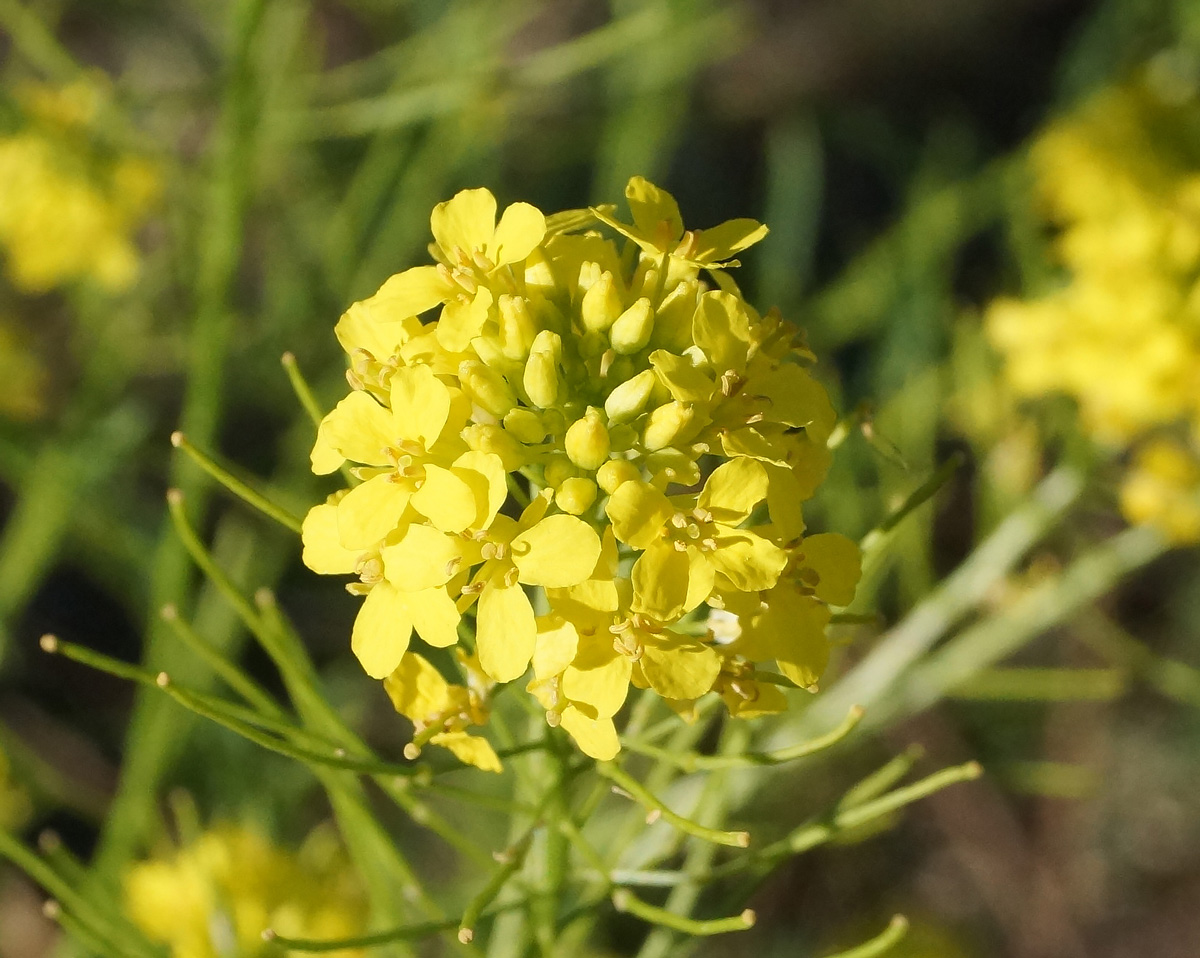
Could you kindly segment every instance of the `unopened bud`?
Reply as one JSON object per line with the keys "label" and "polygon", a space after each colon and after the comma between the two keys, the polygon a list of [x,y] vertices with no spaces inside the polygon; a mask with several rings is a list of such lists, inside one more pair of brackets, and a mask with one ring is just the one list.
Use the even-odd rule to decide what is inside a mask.
{"label": "unopened bud", "polygon": [[515,438],[497,424],[471,424],[462,429],[462,438],[473,451],[493,453],[499,456],[506,471],[512,472],[527,464],[526,450]]}
{"label": "unopened bud", "polygon": [[514,360],[524,360],[528,355],[537,333],[537,327],[530,313],[528,301],[523,297],[506,294],[499,296],[498,305],[500,346],[505,357]]}
{"label": "unopened bud", "polygon": [[674,401],[655,408],[651,412],[643,433],[643,442],[647,450],[654,451],[670,446],[683,434],[691,424],[695,416],[692,404]]}
{"label": "unopened bud", "polygon": [[610,450],[610,442],[609,435],[600,411],[595,407],[589,407],[584,416],[571,424],[566,433],[565,440],[565,449],[570,460],[582,469],[595,470],[607,460]]}
{"label": "unopened bud", "polygon": [[503,418],[503,425],[506,431],[522,443],[532,444],[541,442],[546,437],[546,430],[540,416],[534,411],[524,407],[518,407],[510,410]]}
{"label": "unopened bud", "polygon": [[561,341],[557,334],[544,329],[536,335],[523,373],[523,386],[531,401],[537,406],[543,408],[549,407],[557,401],[559,389],[558,359],[561,352]]}
{"label": "unopened bud", "polygon": [[613,494],[621,484],[628,481],[641,479],[641,470],[629,460],[617,459],[610,459],[597,470],[597,481],[600,487],[608,494]]}
{"label": "unopened bud", "polygon": [[611,272],[605,271],[584,295],[580,307],[580,312],[583,323],[587,330],[601,332],[609,329],[622,312],[621,299]]}
{"label": "unopened bud", "polygon": [[653,331],[654,321],[654,312],[649,299],[643,298],[638,300],[615,320],[610,331],[610,341],[616,352],[625,355],[636,353],[645,347],[649,342]]}
{"label": "unopened bud", "polygon": [[654,388],[657,378],[653,370],[644,370],[635,376],[622,383],[611,392],[605,402],[604,408],[610,422],[615,423],[630,422],[643,412]]}
{"label": "unopened bud", "polygon": [[589,479],[581,477],[573,477],[565,480],[558,486],[555,497],[555,502],[563,511],[572,515],[580,515],[587,511],[595,501],[597,496],[597,484]]}
{"label": "unopened bud", "polygon": [[497,417],[504,417],[516,404],[516,397],[506,380],[495,370],[476,360],[466,360],[459,364],[458,376],[463,389],[473,403]]}
{"label": "unopened bud", "polygon": [[546,486],[555,489],[568,479],[576,476],[578,471],[574,465],[569,459],[560,456],[552,459],[545,465],[543,472]]}

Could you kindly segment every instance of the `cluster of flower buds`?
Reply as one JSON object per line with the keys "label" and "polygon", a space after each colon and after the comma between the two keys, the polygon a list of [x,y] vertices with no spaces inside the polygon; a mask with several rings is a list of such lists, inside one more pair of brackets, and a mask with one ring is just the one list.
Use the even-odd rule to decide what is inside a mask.
{"label": "cluster of flower buds", "polygon": [[[825,391],[805,369],[813,357],[776,310],[762,316],[746,303],[727,271],[737,254],[767,234],[764,225],[740,218],[707,230],[685,231],[675,199],[640,177],[625,190],[633,223],[621,222],[609,206],[546,216],[528,204],[514,203],[497,219],[496,201],[486,189],[465,190],[432,212],[434,265],[415,267],[390,278],[374,296],[350,307],[335,330],[349,357],[350,394],[323,420],[311,458],[316,473],[334,473],[348,462],[358,483],[311,510],[304,523],[305,562],[316,572],[357,574],[350,590],[366,596],[352,634],[352,648],[370,676],[384,679],[397,706],[422,697],[403,690],[431,668],[409,647],[413,631],[428,646],[447,647],[474,633],[473,672],[483,677],[461,711],[436,714],[448,734],[486,720],[486,688],[533,673],[527,688],[588,755],[608,760],[620,749],[614,721],[632,686],[652,689],[683,713],[710,691],[720,695],[734,715],[749,716],[786,708],[783,691],[757,677],[756,663],[770,662],[800,687],[815,684],[826,662],[829,606],[849,604],[860,570],[856,545],[836,533],[806,536],[801,509],[826,474],[835,415]],[[461,758],[491,767],[495,756],[456,740]]]}

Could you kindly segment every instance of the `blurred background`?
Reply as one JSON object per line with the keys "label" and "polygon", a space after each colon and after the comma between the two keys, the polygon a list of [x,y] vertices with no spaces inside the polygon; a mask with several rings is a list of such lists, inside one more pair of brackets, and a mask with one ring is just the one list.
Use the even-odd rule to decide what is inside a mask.
{"label": "blurred background", "polygon": [[[1037,297],[1063,278],[1027,151],[1047,128],[1110,90],[1151,78],[1186,127],[1200,76],[1200,4],[1189,0],[609,0],[224,0],[0,0],[0,756],[0,823],[31,840],[52,828],[75,854],[114,875],[162,838],[182,802],[207,821],[243,820],[290,844],[329,815],[310,773],[117,681],[38,651],[44,632],[204,683],[211,679],[173,644],[159,611],[172,603],[269,685],[278,681],[211,588],[200,583],[165,518],[164,490],[178,486],[219,559],[248,590],[268,585],[300,624],[337,705],[384,753],[398,757],[409,732],[345,648],[356,600],[301,567],[296,539],[230,501],[170,449],[173,429],[264,480],[298,513],[328,491],[307,473],[311,425],[298,407],[279,357],[290,351],[326,409],[344,392],[344,360],[331,332],[340,311],[425,255],[430,207],[470,185],[550,211],[621,200],[627,177],[641,173],[676,194],[689,227],[750,215],[772,227],[737,274],[750,300],[802,325],[849,431],[808,524],[859,537],[952,455],[964,462],[937,497],[906,520],[854,605],[880,622],[841,628],[832,679],[862,658],[1010,517],[1060,492],[1067,500],[984,592],[966,627],[998,620],[1001,639],[961,660],[956,682],[898,696],[856,748],[772,781],[755,799],[754,817],[792,821],[798,807],[817,809],[888,756],[918,746],[922,769],[978,757],[989,774],[917,805],[877,834],[819,850],[774,873],[756,893],[757,928],[704,944],[703,954],[820,955],[860,940],[902,910],[914,929],[894,954],[943,958],[1190,958],[1200,953],[1200,570],[1195,549],[1153,550],[1116,568],[1071,565],[1120,535],[1119,489],[1129,447],[1082,430],[1071,397],[1018,395],[1007,383],[983,318],[998,297]],[[57,933],[32,882],[0,863],[0,957],[51,955]],[[438,841],[402,820],[392,823],[415,858],[449,883]],[[596,954],[632,954],[639,929],[617,922],[594,942]],[[1036,483],[1066,464],[1086,480],[1066,494]],[[1171,140],[1172,169],[1200,174],[1200,153]],[[1018,605],[1027,595],[1049,596],[1050,609]]]}

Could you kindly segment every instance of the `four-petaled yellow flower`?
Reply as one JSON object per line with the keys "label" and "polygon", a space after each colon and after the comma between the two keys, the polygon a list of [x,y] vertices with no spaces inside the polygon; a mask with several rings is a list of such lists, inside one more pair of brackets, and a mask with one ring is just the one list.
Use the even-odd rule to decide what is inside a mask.
{"label": "four-petaled yellow flower", "polygon": [[[350,590],[365,596],[350,642],[369,675],[385,679],[397,707],[418,725],[417,740],[451,746],[464,760],[489,767],[477,741],[438,735],[465,735],[456,715],[482,720],[410,645],[413,630],[430,646],[445,647],[473,634],[474,665],[489,682],[512,682],[534,667],[529,690],[588,754],[604,759],[620,749],[614,719],[632,687],[651,689],[681,710],[711,691],[722,695],[739,716],[754,711],[729,691],[756,683],[754,661],[770,659],[819,672],[828,602],[849,599],[813,582],[856,579],[857,551],[838,553],[829,571],[815,558],[796,579],[803,501],[812,495],[828,467],[827,441],[836,419],[825,392],[804,367],[813,358],[778,312],[760,315],[744,301],[723,269],[767,231],[754,221],[738,220],[705,231],[686,231],[671,196],[637,177],[627,188],[634,225],[618,223],[607,208],[547,218],[528,204],[513,204],[498,219],[495,199],[485,190],[466,190],[435,209],[431,222],[437,264],[403,271],[341,317],[336,334],[350,357],[350,393],[322,423],[312,458],[315,472],[329,474],[349,463],[358,483],[311,510],[304,524],[305,562],[318,572],[357,574]],[[791,589],[803,600],[814,628],[799,639],[749,640],[786,614]],[[747,617],[742,645],[695,633],[703,604]],[[609,224],[628,242],[624,251],[592,226]],[[506,504],[511,487],[525,509]],[[716,278],[720,288],[708,289],[702,270]],[[440,304],[436,320],[419,317]]]}

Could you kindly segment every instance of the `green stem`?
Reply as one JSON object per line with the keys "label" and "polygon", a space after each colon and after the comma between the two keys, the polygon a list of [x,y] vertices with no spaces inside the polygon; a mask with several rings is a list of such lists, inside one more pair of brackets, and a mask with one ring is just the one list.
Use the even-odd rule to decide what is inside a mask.
{"label": "green stem", "polygon": [[182,450],[194,462],[219,483],[244,501],[270,518],[297,534],[301,532],[302,520],[267,497],[236,476],[227,468],[199,449],[180,431],[175,431],[171,437],[172,445]]}
{"label": "green stem", "polygon": [[520,841],[504,853],[504,862],[492,875],[484,887],[471,899],[460,920],[458,928],[458,940],[465,945],[473,941],[476,927],[485,910],[493,901],[514,874],[521,869],[533,838],[533,829],[530,829]]}
{"label": "green stem", "polygon": [[300,370],[295,355],[290,352],[285,352],[281,358],[281,362],[289,379],[290,384],[297,399],[315,427],[319,427],[324,416],[307,381]]}
{"label": "green stem", "polygon": [[628,889],[622,888],[613,893],[612,902],[617,911],[630,913],[652,924],[689,935],[700,937],[747,930],[755,924],[756,914],[750,909],[746,909],[739,915],[726,918],[700,920],[678,915],[642,901]]}
{"label": "green stem", "polygon": [[906,917],[902,915],[895,915],[882,933],[869,941],[849,950],[828,956],[828,958],[877,958],[887,953],[904,939],[909,929],[909,923]]}

